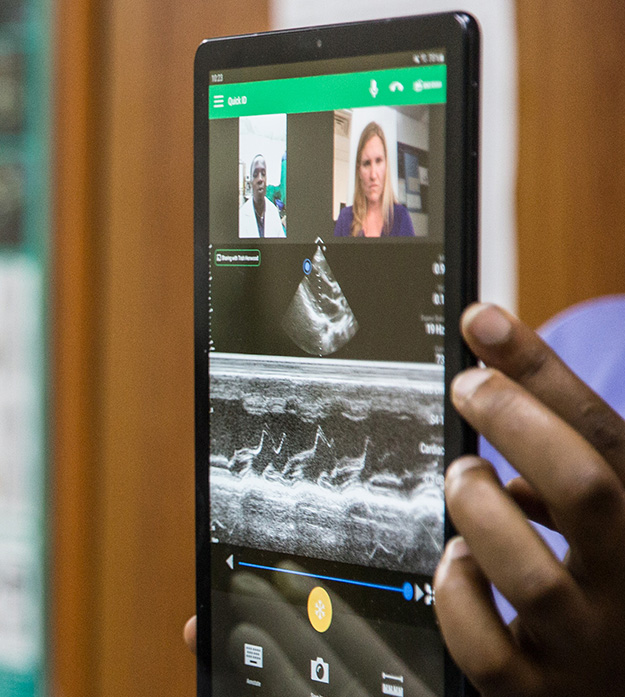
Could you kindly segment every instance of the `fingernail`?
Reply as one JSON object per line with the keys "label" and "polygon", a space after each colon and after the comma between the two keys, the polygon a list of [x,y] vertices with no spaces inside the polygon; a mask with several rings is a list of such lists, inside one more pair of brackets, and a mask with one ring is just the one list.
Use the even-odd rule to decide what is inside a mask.
{"label": "fingernail", "polygon": [[490,377],[492,373],[489,369],[477,368],[473,368],[461,373],[455,377],[452,383],[452,399],[455,401],[463,401],[470,397],[475,392],[478,387]]}
{"label": "fingernail", "polygon": [[458,536],[449,541],[447,548],[447,554],[450,559],[460,559],[471,555],[471,552],[463,537]]}
{"label": "fingernail", "polygon": [[462,320],[463,330],[469,334],[482,344],[489,346],[503,343],[509,338],[512,328],[512,324],[508,318],[497,306],[489,304],[476,304],[469,308],[465,313]]}

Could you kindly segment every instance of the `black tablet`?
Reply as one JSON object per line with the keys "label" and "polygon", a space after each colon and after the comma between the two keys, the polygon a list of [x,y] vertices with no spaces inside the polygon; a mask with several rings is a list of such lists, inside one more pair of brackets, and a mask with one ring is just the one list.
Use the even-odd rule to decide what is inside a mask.
{"label": "black tablet", "polygon": [[470,362],[458,333],[461,309],[476,297],[479,64],[479,32],[474,18],[459,12],[210,40],[198,47],[195,69],[195,316],[198,678],[201,697],[374,695],[437,697],[465,694],[462,680],[447,657],[435,623],[432,578],[445,541],[444,470],[450,459],[474,448],[474,439],[448,404],[448,386],[453,375]]}

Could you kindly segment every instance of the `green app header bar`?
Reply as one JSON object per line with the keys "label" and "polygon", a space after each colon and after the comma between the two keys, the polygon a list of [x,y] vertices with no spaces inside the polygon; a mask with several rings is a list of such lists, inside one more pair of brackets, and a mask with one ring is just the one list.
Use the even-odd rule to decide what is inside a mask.
{"label": "green app header bar", "polygon": [[422,104],[438,104],[446,102],[446,64],[428,66],[397,68],[373,71],[216,85],[209,86],[209,119],[219,119],[266,114],[291,113],[305,113],[384,105],[392,106]]}

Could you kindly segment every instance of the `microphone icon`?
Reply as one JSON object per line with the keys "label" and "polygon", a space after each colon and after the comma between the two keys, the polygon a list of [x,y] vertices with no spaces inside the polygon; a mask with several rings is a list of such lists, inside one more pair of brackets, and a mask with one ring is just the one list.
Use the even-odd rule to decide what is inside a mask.
{"label": "microphone icon", "polygon": [[374,78],[370,82],[370,86],[369,90],[373,98],[376,98],[379,91],[377,84],[377,82]]}

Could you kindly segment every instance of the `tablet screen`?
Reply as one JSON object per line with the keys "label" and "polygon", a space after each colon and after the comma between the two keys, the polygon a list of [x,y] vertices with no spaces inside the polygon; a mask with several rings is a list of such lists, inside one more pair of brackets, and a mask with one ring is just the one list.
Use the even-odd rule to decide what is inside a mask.
{"label": "tablet screen", "polygon": [[207,343],[209,399],[208,428],[207,488],[210,504],[203,509],[210,539],[210,683],[214,695],[445,695],[444,649],[434,621],[432,577],[444,545],[445,281],[447,59],[445,47],[434,46],[408,52],[209,70],[207,89],[208,150]]}

